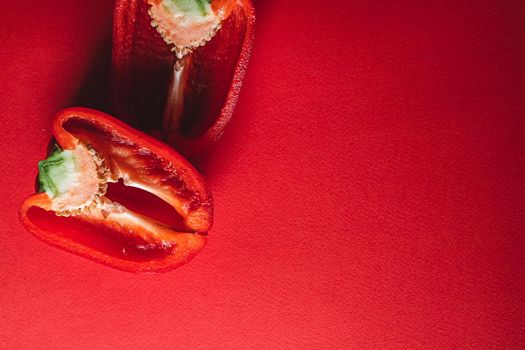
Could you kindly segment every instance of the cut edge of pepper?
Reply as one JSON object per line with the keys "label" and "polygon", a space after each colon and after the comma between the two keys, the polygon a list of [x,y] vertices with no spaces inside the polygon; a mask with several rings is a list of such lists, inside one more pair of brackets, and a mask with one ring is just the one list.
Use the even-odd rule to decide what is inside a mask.
{"label": "cut edge of pepper", "polygon": [[[40,228],[38,222],[34,221],[31,211],[35,210],[41,210],[45,212],[51,212],[45,208],[49,205],[50,200],[46,193],[39,193],[30,196],[23,202],[19,214],[20,219],[25,228],[29,230],[36,238],[50,245],[82,257],[122,271],[137,273],[153,272],[157,273],[170,271],[185,264],[195,257],[204,247],[207,240],[206,233],[188,233],[184,232],[178,233],[178,240],[179,244],[175,253],[167,255],[162,259],[158,259],[146,261],[137,261],[126,259],[125,255],[119,255],[103,253],[98,250],[62,236],[48,232]],[[56,218],[67,219],[71,218],[63,218],[56,216]]]}

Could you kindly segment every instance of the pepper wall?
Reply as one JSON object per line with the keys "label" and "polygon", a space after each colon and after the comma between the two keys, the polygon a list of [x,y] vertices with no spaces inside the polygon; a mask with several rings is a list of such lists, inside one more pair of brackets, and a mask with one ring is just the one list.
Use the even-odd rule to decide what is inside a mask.
{"label": "pepper wall", "polygon": [[43,2],[3,0],[0,15],[0,129],[2,133],[0,275],[0,349],[521,349],[525,348],[525,83],[525,3],[521,1],[287,1],[257,0],[257,29],[254,51],[235,115],[220,143],[207,155],[194,160],[213,190],[217,218],[206,249],[187,265],[167,274],[135,275],[117,271],[47,246],[21,227],[16,214],[23,199],[33,192],[37,161],[44,156],[52,116],[67,105],[107,108],[107,83],[113,2],[108,0]]}

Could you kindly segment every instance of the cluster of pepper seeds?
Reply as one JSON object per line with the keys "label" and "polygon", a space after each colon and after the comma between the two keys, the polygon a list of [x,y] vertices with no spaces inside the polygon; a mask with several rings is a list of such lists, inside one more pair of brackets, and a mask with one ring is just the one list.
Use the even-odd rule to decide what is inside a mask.
{"label": "cluster of pepper seeds", "polygon": [[88,152],[92,157],[92,159],[96,166],[97,177],[99,181],[98,186],[98,192],[94,194],[93,199],[90,203],[84,205],[78,208],[66,210],[59,211],[55,211],[55,215],[66,217],[79,215],[90,211],[96,207],[99,203],[101,198],[106,194],[108,185],[107,180],[110,170],[104,157],[91,146],[92,145],[84,144]]}
{"label": "cluster of pepper seeds", "polygon": [[169,45],[174,45],[171,51],[175,52],[177,58],[181,59],[187,54],[191,53],[193,49],[198,47],[203,46],[214,37],[221,28],[222,24],[223,16],[219,14],[218,18],[219,20],[217,25],[210,32],[207,36],[199,41],[191,43],[191,45],[180,47],[174,44],[171,38],[172,33],[168,30],[161,26],[154,18],[153,11],[152,13],[151,7],[148,11],[149,16],[152,17],[151,24],[161,36],[165,42]]}

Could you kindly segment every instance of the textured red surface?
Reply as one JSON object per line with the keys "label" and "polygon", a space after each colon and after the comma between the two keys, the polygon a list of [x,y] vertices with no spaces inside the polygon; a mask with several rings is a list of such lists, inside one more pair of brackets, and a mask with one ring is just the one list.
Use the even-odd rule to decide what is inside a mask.
{"label": "textured red surface", "polygon": [[69,105],[104,106],[106,89],[96,87],[104,80],[111,27],[112,1],[3,1],[0,16],[0,57],[2,154],[1,171],[0,337],[2,349],[173,349],[449,349],[521,349],[525,347],[525,113],[524,1],[461,1],[329,2],[257,0],[258,21],[254,51],[236,112],[224,136],[211,155],[197,161],[214,193],[216,221],[207,246],[189,265],[162,275],[134,275],[117,271],[42,244],[22,228],[16,216],[20,202],[33,191],[36,161],[44,155],[52,115]]}

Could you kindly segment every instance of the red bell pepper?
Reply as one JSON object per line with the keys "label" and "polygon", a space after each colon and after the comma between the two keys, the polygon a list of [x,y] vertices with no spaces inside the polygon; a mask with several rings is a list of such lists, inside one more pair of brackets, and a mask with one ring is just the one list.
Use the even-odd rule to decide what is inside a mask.
{"label": "red bell pepper", "polygon": [[234,111],[251,51],[254,33],[254,10],[251,0],[117,0],[114,15],[112,71],[113,69],[113,101],[116,115],[138,128],[156,136],[174,146],[185,155],[193,155],[204,150],[221,136]]}
{"label": "red bell pepper", "polygon": [[20,216],[22,223],[38,238],[52,245],[70,252],[122,270],[137,272],[169,270],[187,262],[203,248],[206,240],[206,233],[212,225],[212,198],[202,178],[194,168],[172,148],[149,136],[133,129],[122,122],[100,112],[81,108],[71,108],[63,111],[54,119],[53,128],[56,144],[46,160],[39,162],[39,192],[26,199],[21,207]]}

